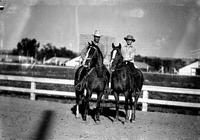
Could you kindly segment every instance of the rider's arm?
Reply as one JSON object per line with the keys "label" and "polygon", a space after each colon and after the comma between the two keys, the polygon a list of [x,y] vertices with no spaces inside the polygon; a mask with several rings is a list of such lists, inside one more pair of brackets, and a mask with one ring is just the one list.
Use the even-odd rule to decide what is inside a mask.
{"label": "rider's arm", "polygon": [[104,45],[102,44],[100,44],[99,47],[102,53],[104,60],[107,54],[107,52]]}
{"label": "rider's arm", "polygon": [[81,50],[80,55],[83,61],[84,57],[85,58],[89,44],[88,46],[88,43],[85,43],[85,47]]}
{"label": "rider's arm", "polygon": [[130,51],[131,51],[130,56],[130,61],[134,62],[134,60],[136,52],[136,48],[133,46]]}

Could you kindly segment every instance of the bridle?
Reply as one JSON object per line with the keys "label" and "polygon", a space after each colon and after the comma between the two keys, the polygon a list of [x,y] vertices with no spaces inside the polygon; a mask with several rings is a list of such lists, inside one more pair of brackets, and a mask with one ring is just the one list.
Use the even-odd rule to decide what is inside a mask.
{"label": "bridle", "polygon": [[[110,69],[112,67],[112,64],[113,64],[114,60],[116,60],[117,58],[116,58],[117,53],[120,53],[117,50],[113,50],[112,56],[110,61]],[[115,64],[115,67],[114,67],[113,71],[120,70],[121,68],[119,67],[122,63],[121,64]],[[118,58],[118,62],[120,58]],[[112,72],[112,69],[111,72]],[[113,54],[114,53],[114,54]],[[118,68],[117,67],[118,67]]]}
{"label": "bridle", "polygon": [[[116,58],[117,52],[118,54],[117,50],[113,50],[110,62],[110,68],[111,68],[113,63]],[[116,69],[115,67],[114,69]]]}
{"label": "bridle", "polygon": [[[112,64],[116,56],[117,52],[117,50],[113,50],[111,59],[110,63]],[[113,53],[114,53],[114,54],[113,55]]]}
{"label": "bridle", "polygon": [[[86,61],[90,60],[89,61],[96,55],[97,50],[98,49],[92,46],[90,46],[86,54],[86,56],[83,61],[82,65],[85,67],[89,67],[90,66],[86,65]],[[89,59],[88,56],[91,49],[94,49],[95,50],[91,57]]]}

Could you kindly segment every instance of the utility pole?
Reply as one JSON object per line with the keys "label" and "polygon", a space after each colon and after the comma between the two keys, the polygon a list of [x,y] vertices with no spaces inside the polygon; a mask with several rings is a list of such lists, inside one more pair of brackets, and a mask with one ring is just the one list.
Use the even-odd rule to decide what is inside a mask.
{"label": "utility pole", "polygon": [[4,41],[3,43],[4,39],[4,31],[5,33],[4,28],[4,23],[1,19],[0,24],[0,49],[2,53],[4,46]]}
{"label": "utility pole", "polygon": [[79,30],[79,12],[78,12],[80,4],[79,6],[79,1],[75,7],[75,27],[76,33],[77,43],[76,44],[78,48],[78,51],[80,51],[80,45],[79,44],[80,42],[79,37],[80,39],[79,33],[80,35]]}
{"label": "utility pole", "polygon": [[4,41],[3,43],[4,38],[5,30],[3,17],[4,15],[3,14],[5,10],[6,1],[4,0],[0,0],[0,45],[1,55],[4,47]]}

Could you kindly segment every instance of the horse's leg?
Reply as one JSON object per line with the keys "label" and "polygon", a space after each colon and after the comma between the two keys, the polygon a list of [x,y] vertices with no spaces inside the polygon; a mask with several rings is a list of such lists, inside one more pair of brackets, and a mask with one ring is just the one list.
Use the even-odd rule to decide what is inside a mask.
{"label": "horse's leg", "polygon": [[[80,116],[79,108],[80,104],[79,105],[79,101],[80,100],[76,101],[76,118],[79,118]],[[77,98],[79,98],[78,96]],[[77,100],[77,99],[76,98],[76,100]]]}
{"label": "horse's leg", "polygon": [[132,91],[129,95],[130,105],[129,103],[130,107],[130,109],[129,112],[130,110],[129,115],[129,119],[131,122],[133,110],[133,104]]}
{"label": "horse's leg", "polygon": [[80,116],[80,114],[79,109],[82,95],[81,94],[79,91],[76,91],[76,118],[79,118]]}
{"label": "horse's leg", "polygon": [[86,121],[87,119],[88,112],[89,106],[89,100],[91,93],[90,91],[87,91],[87,93],[85,97],[85,100],[84,103],[85,101],[84,105],[85,103],[84,108],[83,120]]}
{"label": "horse's leg", "polygon": [[79,85],[80,81],[81,72],[82,72],[84,68],[82,67],[84,66],[80,66],[75,73],[75,81],[74,79],[75,84],[74,82],[75,87],[76,101],[76,114],[75,112],[76,118],[79,118],[80,116],[79,110],[81,110],[79,108],[82,101],[83,91],[84,90],[79,91],[81,90],[77,90],[77,85]]}
{"label": "horse's leg", "polygon": [[124,105],[125,111],[125,116],[126,114],[125,118],[125,121],[128,121],[128,104],[129,94],[127,90],[124,94],[125,98],[125,107]]}
{"label": "horse's leg", "polygon": [[102,95],[103,97],[103,92],[100,92],[100,94],[98,94],[96,106],[96,121],[100,121],[99,116],[100,118],[100,110],[99,112],[100,108],[100,106]]}
{"label": "horse's leg", "polygon": [[113,93],[115,98],[116,106],[116,113],[115,120],[118,121],[119,119],[119,99],[118,92],[117,94],[114,90]]}
{"label": "horse's leg", "polygon": [[131,120],[131,122],[135,122],[136,114],[135,116],[136,111],[137,103],[139,96],[140,95],[135,92],[137,91],[134,91],[134,99],[135,99],[133,108],[131,118],[130,122]]}

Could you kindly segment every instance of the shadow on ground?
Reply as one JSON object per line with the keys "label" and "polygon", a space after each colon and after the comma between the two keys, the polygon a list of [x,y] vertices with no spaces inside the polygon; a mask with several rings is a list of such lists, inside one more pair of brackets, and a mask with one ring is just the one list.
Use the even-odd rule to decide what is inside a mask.
{"label": "shadow on ground", "polygon": [[[115,108],[103,107],[101,107],[100,111],[100,115],[103,116],[107,118],[112,122],[116,121],[115,120],[115,115],[116,113]],[[93,109],[89,109],[88,115],[92,117],[95,122],[95,114],[96,110],[95,108]],[[76,111],[76,105],[74,105],[71,109],[72,115],[73,113],[75,117]],[[119,110],[119,117],[125,118],[125,113],[123,111]],[[81,115],[83,116],[83,107],[81,106],[80,105],[79,110]],[[123,121],[119,119],[120,122],[124,123]]]}
{"label": "shadow on ground", "polygon": [[42,113],[42,118],[39,123],[39,125],[37,129],[33,135],[34,139],[39,140],[48,140],[50,138],[52,129],[53,129],[53,122],[55,118],[55,112],[50,110],[47,110]]}

